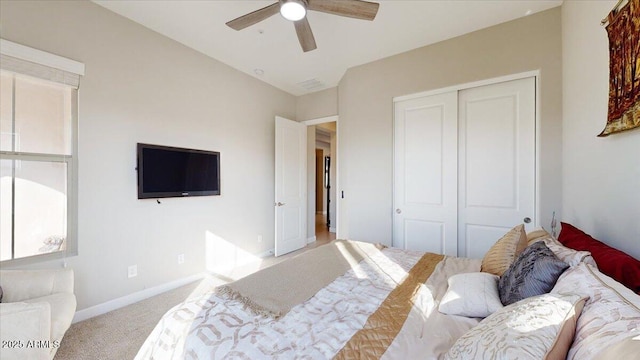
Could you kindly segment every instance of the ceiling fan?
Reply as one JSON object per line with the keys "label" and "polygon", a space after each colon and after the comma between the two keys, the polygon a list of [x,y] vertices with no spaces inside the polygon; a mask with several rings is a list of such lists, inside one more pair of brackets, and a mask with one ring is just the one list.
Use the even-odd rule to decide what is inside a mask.
{"label": "ceiling fan", "polygon": [[308,52],[317,48],[313,34],[306,16],[306,12],[310,10],[359,19],[368,20],[373,20],[377,13],[379,7],[378,3],[359,0],[279,0],[278,2],[234,19],[225,24],[236,30],[241,30],[268,18],[279,12],[284,18],[293,22],[301,46],[304,52]]}

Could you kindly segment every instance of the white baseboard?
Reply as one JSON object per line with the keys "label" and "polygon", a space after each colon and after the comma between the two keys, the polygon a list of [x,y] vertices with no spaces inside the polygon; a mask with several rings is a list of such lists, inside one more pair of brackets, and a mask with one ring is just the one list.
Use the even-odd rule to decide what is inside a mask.
{"label": "white baseboard", "polygon": [[74,317],[72,323],[76,323],[132,304],[151,297],[204,278],[208,274],[204,273],[200,273],[191,276],[176,280],[150,288],[145,289],[137,292],[90,307],[76,312]]}
{"label": "white baseboard", "polygon": [[317,239],[315,235],[314,236],[307,238],[307,244],[310,244],[316,241]]}
{"label": "white baseboard", "polygon": [[330,227],[329,230],[330,233],[336,233],[337,230],[336,227]]}

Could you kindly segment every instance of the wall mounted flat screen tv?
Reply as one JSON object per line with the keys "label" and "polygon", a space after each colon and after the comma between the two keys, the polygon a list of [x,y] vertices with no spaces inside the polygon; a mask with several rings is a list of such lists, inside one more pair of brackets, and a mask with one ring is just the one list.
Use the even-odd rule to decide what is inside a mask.
{"label": "wall mounted flat screen tv", "polygon": [[139,143],[137,143],[138,195],[138,199],[174,197],[199,196],[220,195],[220,152],[180,148]]}

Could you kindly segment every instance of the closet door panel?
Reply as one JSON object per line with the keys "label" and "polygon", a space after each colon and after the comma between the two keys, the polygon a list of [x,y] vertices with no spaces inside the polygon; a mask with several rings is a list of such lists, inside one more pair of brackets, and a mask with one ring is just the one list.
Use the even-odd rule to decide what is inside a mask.
{"label": "closet door panel", "polygon": [[535,213],[535,78],[523,79],[468,89],[459,92],[459,182],[458,223],[460,256],[480,258],[509,229],[529,218],[531,222],[527,226],[527,230],[532,230]]}
{"label": "closet door panel", "polygon": [[461,236],[465,236],[462,240],[466,246],[466,252],[465,257],[480,259],[483,258],[489,248],[499,239],[509,231],[513,227],[495,226],[472,224],[465,224],[466,228],[461,232]]}
{"label": "closet door panel", "polygon": [[394,184],[393,245],[401,248],[453,255],[457,255],[457,229],[456,225],[457,203],[457,93],[453,92],[395,103],[394,130]]}
{"label": "closet door panel", "polygon": [[404,228],[404,237],[407,241],[406,248],[413,250],[443,254],[447,247],[445,243],[445,223],[437,221],[430,221],[411,219],[405,219],[403,224]]}
{"label": "closet door panel", "polygon": [[467,114],[465,131],[466,147],[464,154],[466,161],[464,185],[466,185],[466,207],[514,209],[517,205],[517,168],[516,159],[517,151],[516,146],[517,98],[512,94],[493,98],[475,99],[466,103],[465,113]]}

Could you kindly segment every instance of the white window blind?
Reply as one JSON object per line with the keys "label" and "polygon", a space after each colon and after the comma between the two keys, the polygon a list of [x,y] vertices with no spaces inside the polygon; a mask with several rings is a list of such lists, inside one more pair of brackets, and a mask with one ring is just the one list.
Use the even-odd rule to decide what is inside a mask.
{"label": "white window blind", "polygon": [[84,74],[85,67],[83,63],[22,45],[4,39],[0,39],[0,67],[5,70],[67,85],[77,89],[79,85],[80,76]]}

